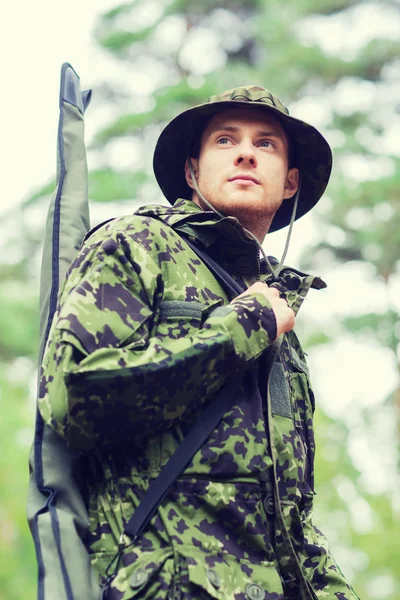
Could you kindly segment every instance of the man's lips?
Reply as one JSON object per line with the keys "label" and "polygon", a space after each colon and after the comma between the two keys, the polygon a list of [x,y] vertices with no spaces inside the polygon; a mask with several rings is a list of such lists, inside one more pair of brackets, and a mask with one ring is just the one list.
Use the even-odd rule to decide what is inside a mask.
{"label": "man's lips", "polygon": [[260,183],[257,179],[251,176],[243,174],[238,174],[228,180],[229,182],[238,181],[239,183],[243,182],[243,183],[247,182],[249,186],[250,185],[252,184],[259,185]]}

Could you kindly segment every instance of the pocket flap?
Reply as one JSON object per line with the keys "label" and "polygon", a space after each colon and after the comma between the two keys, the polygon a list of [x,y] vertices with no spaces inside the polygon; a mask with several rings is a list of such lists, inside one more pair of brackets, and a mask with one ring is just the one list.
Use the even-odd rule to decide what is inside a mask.
{"label": "pocket flap", "polygon": [[139,558],[135,551],[130,550],[122,558],[122,564],[115,579],[112,582],[107,596],[107,600],[131,600],[146,591],[146,597],[156,597],[160,589],[168,588],[171,583],[174,571],[172,554],[170,550],[155,549],[151,551],[142,553]]}
{"label": "pocket flap", "polygon": [[220,600],[225,600],[239,598],[245,598],[249,600],[284,600],[282,585],[278,571],[273,563],[265,562],[254,564],[249,561],[236,559],[228,555],[205,555],[190,552],[190,557],[186,551],[182,557],[186,559],[189,581],[204,590],[213,598]]}
{"label": "pocket flap", "polygon": [[300,358],[296,352],[292,349],[291,357],[293,366],[295,367],[295,369],[301,372],[306,374],[308,377],[309,373],[309,369],[308,366],[305,361]]}

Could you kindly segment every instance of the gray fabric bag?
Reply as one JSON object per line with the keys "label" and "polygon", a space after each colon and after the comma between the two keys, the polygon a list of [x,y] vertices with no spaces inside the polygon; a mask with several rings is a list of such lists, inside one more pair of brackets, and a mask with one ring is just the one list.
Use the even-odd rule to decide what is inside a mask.
{"label": "gray fabric bag", "polygon": [[[38,565],[38,600],[99,600],[100,588],[92,574],[88,554],[83,542],[88,524],[88,515],[75,475],[79,460],[67,451],[64,441],[45,424],[37,410],[36,416],[35,435],[30,455],[30,477],[27,508],[27,515],[35,546]],[[58,296],[67,271],[89,228],[89,215],[87,185],[88,176],[84,135],[84,113],[90,101],[91,91],[81,92],[78,76],[69,63],[64,63],[61,70],[59,127],[58,131],[56,188],[51,199],[44,238],[40,294],[40,342],[39,359],[41,359],[57,303]]]}

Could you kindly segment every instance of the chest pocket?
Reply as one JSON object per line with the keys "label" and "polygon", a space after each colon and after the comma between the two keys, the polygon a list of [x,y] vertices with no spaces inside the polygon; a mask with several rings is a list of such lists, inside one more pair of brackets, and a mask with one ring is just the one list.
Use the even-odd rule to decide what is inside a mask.
{"label": "chest pocket", "polygon": [[244,598],[254,600],[284,600],[282,585],[275,563],[269,562],[261,562],[254,564],[247,560],[238,560],[227,554],[216,555],[193,550],[193,547],[185,547],[173,558],[168,550],[155,549],[137,558],[134,553],[126,555],[124,563],[128,566],[121,568],[107,596],[107,600],[154,600],[169,600],[173,598],[192,599],[240,600]]}
{"label": "chest pocket", "polygon": [[174,561],[170,550],[163,550],[159,548],[154,548],[153,550],[146,552],[139,557],[134,551],[130,550],[123,556],[122,563],[122,568],[120,568],[107,593],[106,600],[131,600],[135,599],[146,600],[156,598],[168,600],[168,591],[171,587],[174,575]]}
{"label": "chest pocket", "polygon": [[274,600],[284,600],[281,580],[275,564],[271,562],[262,562],[255,564],[245,559],[237,560],[227,554],[203,556],[190,550],[189,555],[183,556],[181,565],[183,598],[195,598],[223,600]]}
{"label": "chest pocket", "polygon": [[313,423],[313,416],[315,408],[315,401],[309,378],[309,372],[308,367],[305,362],[300,359],[297,354],[293,353],[292,360],[292,364],[293,370],[289,373],[293,412],[294,421],[297,434],[305,450],[306,457],[304,475],[304,487],[303,491],[306,495],[314,490],[314,469],[315,441]]}
{"label": "chest pocket", "polygon": [[276,464],[281,500],[300,501],[304,493],[310,492],[313,486],[313,469],[314,441],[312,429],[312,409],[307,367],[293,351],[287,368],[280,362],[274,361],[269,378],[269,398],[273,420],[274,438],[277,460]]}

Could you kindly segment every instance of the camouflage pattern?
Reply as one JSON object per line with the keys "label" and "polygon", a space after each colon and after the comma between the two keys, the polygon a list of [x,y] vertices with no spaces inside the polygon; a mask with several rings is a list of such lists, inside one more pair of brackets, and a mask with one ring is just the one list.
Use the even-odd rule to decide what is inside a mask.
{"label": "camouflage pattern", "polygon": [[[268,90],[260,86],[250,85],[232,89],[211,97],[208,102],[189,109],[175,117],[163,130],[156,145],[153,164],[156,178],[160,187],[168,201],[172,204],[179,198],[192,197],[192,192],[188,186],[184,174],[184,166],[193,141],[202,131],[211,117],[227,108],[244,107],[253,107],[258,110],[263,110],[279,119],[292,143],[294,154],[294,165],[301,171],[301,186],[296,214],[296,220],[311,210],[323,195],[329,180],[332,167],[332,154],[329,144],[317,129],[301,120],[290,116],[289,111],[277,97]],[[290,222],[294,206],[294,198],[285,200],[275,215],[269,230],[273,232],[287,226]]]}
{"label": "camouflage pattern", "polygon": [[[219,283],[182,239],[180,232],[190,236],[239,281],[249,285],[258,279],[271,282],[271,275],[259,261],[258,246],[245,237],[242,227],[233,216],[221,219],[211,212],[204,212],[189,200],[179,200],[174,207],[148,206],[129,216],[110,221],[90,236],[70,268],[49,337],[41,372],[39,408],[45,422],[66,440],[71,453],[79,455],[85,464],[84,481],[90,521],[86,544],[100,585],[111,560],[115,557],[121,533],[147,489],[196,420],[203,406],[236,371],[245,374],[229,411],[173,487],[141,538],[133,545],[127,540],[109,596],[112,600],[145,599],[265,599],[269,600],[300,599],[353,600],[357,599],[329,553],[325,539],[312,522],[314,444],[313,425],[314,400],[304,356],[294,331],[284,336],[267,386],[268,351],[276,336],[276,320],[268,302],[259,292],[231,302]],[[284,267],[277,285],[296,313],[310,287],[324,288],[322,280]]]}

